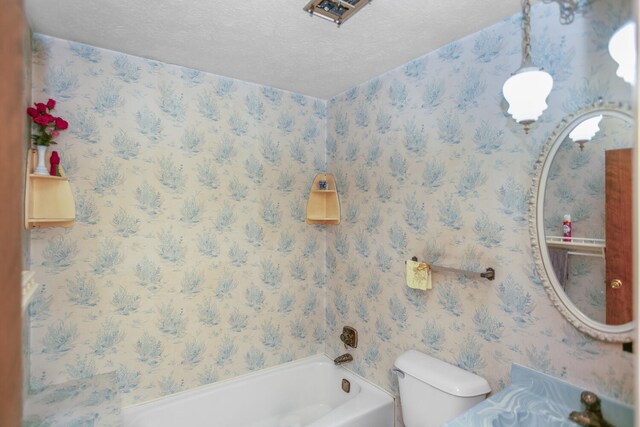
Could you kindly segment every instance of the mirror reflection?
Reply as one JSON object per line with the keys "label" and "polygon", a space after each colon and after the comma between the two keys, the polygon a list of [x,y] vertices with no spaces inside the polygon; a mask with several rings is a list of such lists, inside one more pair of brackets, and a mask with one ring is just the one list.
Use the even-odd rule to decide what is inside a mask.
{"label": "mirror reflection", "polygon": [[555,151],[551,150],[552,159],[545,181],[543,217],[545,242],[540,242],[547,273],[557,293],[563,292],[573,305],[583,314],[595,322],[608,325],[621,325],[632,321],[632,200],[631,149],[634,139],[634,125],[630,119],[601,112],[590,114],[582,120],[578,120],[569,132],[563,132],[560,136],[565,136]]}

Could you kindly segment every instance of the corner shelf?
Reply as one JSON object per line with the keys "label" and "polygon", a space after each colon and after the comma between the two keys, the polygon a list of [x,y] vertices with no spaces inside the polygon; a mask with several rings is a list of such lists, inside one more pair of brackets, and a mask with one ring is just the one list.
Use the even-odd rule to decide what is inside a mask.
{"label": "corner shelf", "polygon": [[[309,193],[309,197],[307,203],[306,220],[307,224],[340,224],[340,204],[334,176],[331,174],[317,174],[314,179]],[[326,181],[328,186],[328,190],[320,189],[319,182],[322,180]]]}
{"label": "corner shelf", "polygon": [[[52,227],[71,227],[75,221],[75,204],[70,185],[62,167],[58,166],[62,177],[32,174],[37,162],[37,153],[36,149],[30,149],[27,160],[27,171],[25,191],[25,225],[26,229]],[[48,151],[46,162],[48,168],[50,166],[49,159],[51,155]]]}

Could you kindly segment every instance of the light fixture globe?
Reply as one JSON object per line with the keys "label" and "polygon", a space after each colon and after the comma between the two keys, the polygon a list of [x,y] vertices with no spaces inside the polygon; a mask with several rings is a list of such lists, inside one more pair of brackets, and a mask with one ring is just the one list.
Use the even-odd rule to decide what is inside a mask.
{"label": "light fixture globe", "polygon": [[583,121],[570,132],[569,137],[575,142],[582,140],[587,141],[591,140],[600,129],[599,124],[603,117],[602,115],[598,115]]}
{"label": "light fixture globe", "polygon": [[503,94],[509,105],[508,113],[519,123],[524,125],[526,132],[530,124],[536,121],[547,107],[546,100],[552,89],[553,85],[553,80],[550,74],[534,66],[522,68],[515,72],[503,85]]}
{"label": "light fixture globe", "polygon": [[636,57],[635,40],[636,26],[634,22],[629,22],[617,30],[610,39],[608,47],[610,55],[619,65],[616,74],[626,82],[635,86],[636,78]]}
{"label": "light fixture globe", "polygon": [[600,130],[599,125],[603,117],[602,115],[598,115],[583,121],[570,132],[569,137],[571,140],[579,145],[581,152],[584,148],[584,144],[592,139],[599,130]]}
{"label": "light fixture globe", "polygon": [[553,87],[553,79],[550,74],[532,64],[531,52],[530,15],[531,9],[530,0],[521,0],[522,4],[522,58],[521,67],[503,84],[503,96],[509,104],[508,113],[520,124],[524,125],[525,134],[529,131],[529,125],[537,120],[547,107],[546,100]]}

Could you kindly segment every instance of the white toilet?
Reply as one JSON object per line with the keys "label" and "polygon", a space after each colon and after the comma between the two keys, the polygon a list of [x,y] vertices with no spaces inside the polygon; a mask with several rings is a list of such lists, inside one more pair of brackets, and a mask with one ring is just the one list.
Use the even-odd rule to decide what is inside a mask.
{"label": "white toilet", "polygon": [[398,376],[402,415],[406,427],[439,427],[483,400],[491,390],[487,381],[481,377],[415,350],[410,350],[397,357],[394,370]]}

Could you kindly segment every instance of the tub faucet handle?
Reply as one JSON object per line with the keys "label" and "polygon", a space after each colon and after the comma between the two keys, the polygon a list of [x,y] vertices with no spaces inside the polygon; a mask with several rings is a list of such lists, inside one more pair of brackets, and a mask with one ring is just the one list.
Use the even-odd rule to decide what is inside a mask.
{"label": "tub faucet handle", "polygon": [[356,329],[352,327],[348,326],[344,326],[342,333],[340,336],[341,341],[343,342],[346,348],[357,348],[358,338],[358,333]]}

